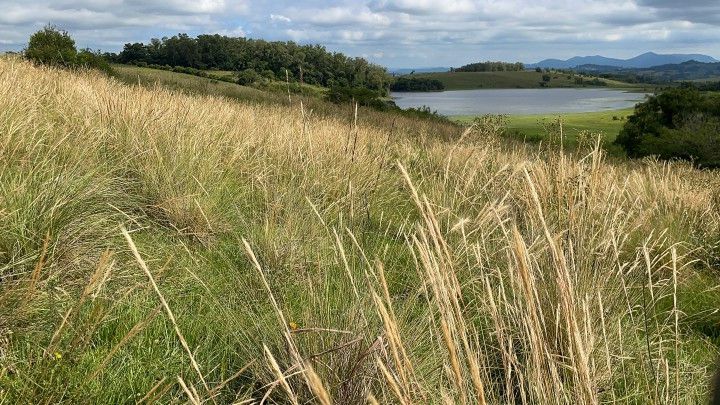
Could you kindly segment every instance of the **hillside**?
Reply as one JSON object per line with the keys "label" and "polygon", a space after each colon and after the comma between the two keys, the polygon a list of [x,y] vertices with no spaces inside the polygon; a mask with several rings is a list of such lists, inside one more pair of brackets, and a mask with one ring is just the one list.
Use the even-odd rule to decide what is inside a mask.
{"label": "hillside", "polygon": [[[515,72],[450,72],[440,73],[416,74],[412,77],[436,79],[442,82],[447,90],[493,89],[508,88],[542,88],[541,82],[546,87],[556,88],[561,87],[582,87],[575,80],[581,76],[556,72],[550,73],[550,81],[544,82],[543,77],[549,73],[530,71]],[[630,85],[617,81],[602,79],[609,87],[631,87]]]}
{"label": "hillside", "polygon": [[578,66],[577,70],[581,72],[588,72],[631,82],[660,83],[658,84],[683,81],[702,80],[716,80],[720,79],[720,62],[716,63],[705,63],[693,61],[689,61],[678,64],[667,64],[648,68],[636,69],[618,68],[610,66],[592,65],[586,65]]}
{"label": "hillside", "polygon": [[703,403],[708,393],[709,368],[718,355],[720,279],[718,174],[677,163],[608,161],[588,140],[574,153],[513,142],[491,118],[450,139],[437,135],[435,124],[407,119],[368,119],[361,110],[356,125],[350,116],[314,115],[295,102],[290,105],[252,102],[142,83],[129,85],[92,72],[43,69],[18,59],[0,58],[0,353],[0,403],[322,403],[545,403],[654,402]]}
{"label": "hillside", "polygon": [[547,59],[534,64],[526,65],[530,68],[540,67],[540,68],[563,69],[570,69],[585,65],[594,65],[609,66],[623,68],[648,68],[661,65],[672,64],[677,64],[689,61],[696,61],[706,63],[719,62],[711,56],[699,54],[657,54],[652,52],[648,52],[632,58],[624,59],[610,58],[598,55],[581,57],[577,56],[566,60],[552,59]]}
{"label": "hillside", "polygon": [[[138,84],[151,89],[158,86],[188,94],[223,97],[244,103],[274,106],[286,106],[290,103],[299,108],[302,101],[303,110],[316,117],[330,117],[350,122],[355,119],[352,103],[337,104],[325,101],[323,92],[328,90],[310,85],[302,85],[299,93],[293,91],[289,99],[285,82],[275,82],[263,89],[210,79],[187,74],[128,65],[113,65],[115,78],[127,84]],[[363,124],[380,128],[384,130],[399,125],[415,131],[431,132],[440,137],[448,139],[456,136],[462,129],[442,117],[428,116],[411,111],[379,111],[370,107],[358,106],[358,121]],[[293,82],[292,87],[297,89],[298,84]]]}

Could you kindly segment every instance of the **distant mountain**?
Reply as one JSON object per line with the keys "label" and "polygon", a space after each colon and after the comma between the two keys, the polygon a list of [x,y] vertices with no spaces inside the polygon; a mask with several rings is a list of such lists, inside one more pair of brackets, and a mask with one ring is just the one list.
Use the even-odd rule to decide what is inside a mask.
{"label": "distant mountain", "polygon": [[716,80],[720,79],[720,62],[710,63],[705,63],[693,61],[689,61],[678,64],[669,64],[656,66],[649,68],[622,68],[592,65],[584,65],[574,69],[581,72],[588,72],[628,82],[652,83],[659,84],[674,82],[701,80]]}
{"label": "distant mountain", "polygon": [[584,65],[593,65],[607,67],[630,68],[648,68],[656,66],[672,64],[678,64],[689,61],[695,61],[705,63],[719,62],[712,57],[700,54],[657,54],[652,52],[648,52],[629,59],[622,59],[610,58],[598,55],[594,56],[574,57],[567,60],[551,59],[547,59],[537,63],[526,65],[527,68],[534,68],[538,67],[543,68],[569,69]]}
{"label": "distant mountain", "polygon": [[414,71],[416,73],[426,73],[447,72],[452,69],[449,67],[426,67],[424,68],[403,68],[389,69],[389,73],[397,75],[402,75],[409,74]]}

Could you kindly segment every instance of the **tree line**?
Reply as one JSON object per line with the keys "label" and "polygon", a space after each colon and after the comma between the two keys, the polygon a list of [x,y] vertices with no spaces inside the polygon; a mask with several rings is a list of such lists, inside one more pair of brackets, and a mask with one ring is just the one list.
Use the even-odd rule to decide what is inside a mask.
{"label": "tree line", "polygon": [[445,89],[444,83],[436,79],[412,77],[400,77],[395,80],[391,86],[391,91],[406,92],[418,92],[441,91]]}
{"label": "tree line", "polygon": [[241,73],[243,77],[264,77],[269,79],[286,80],[328,87],[366,88],[385,95],[392,79],[385,68],[358,57],[349,57],[341,53],[327,51],[322,45],[301,45],[291,41],[284,42],[222,36],[217,34],[192,37],[186,34],[179,34],[169,38],[151,39],[149,43],[127,43],[118,55],[108,54],[109,59],[117,62],[129,64],[152,65],[235,71]]}
{"label": "tree line", "polygon": [[503,62],[499,61],[487,61],[485,62],[481,62],[468,64],[455,69],[453,70],[456,72],[484,72],[507,71],[524,71],[525,67],[523,63],[518,62],[514,63]]}

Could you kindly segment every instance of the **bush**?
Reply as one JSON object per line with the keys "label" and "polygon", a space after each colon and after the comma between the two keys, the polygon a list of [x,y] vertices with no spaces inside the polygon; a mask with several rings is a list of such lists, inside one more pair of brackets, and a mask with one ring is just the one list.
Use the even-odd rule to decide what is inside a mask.
{"label": "bush", "polygon": [[77,59],[77,51],[75,46],[75,42],[66,31],[62,31],[53,26],[49,25],[33,34],[30,38],[27,50],[25,52],[26,57],[36,63],[44,64],[54,66],[63,66],[67,67],[76,65]]}
{"label": "bush", "polygon": [[90,69],[96,69],[109,74],[112,72],[112,68],[106,59],[98,52],[93,52],[88,49],[84,49],[78,53],[77,58],[77,64],[82,67]]}
{"label": "bush", "polygon": [[647,101],[636,106],[634,114],[628,118],[615,143],[621,146],[630,157],[641,157],[654,155],[662,159],[680,159],[691,160],[700,167],[715,168],[720,167],[720,97],[716,95],[704,94],[693,88],[678,88],[668,90],[659,95],[650,97]]}
{"label": "bush", "polygon": [[245,69],[247,70],[240,71],[237,76],[237,83],[241,85],[249,85],[254,83],[262,78],[254,69]]}
{"label": "bush", "polygon": [[379,93],[363,87],[350,87],[336,86],[330,88],[326,96],[326,99],[334,103],[345,103],[350,102],[357,103],[362,106],[371,107],[378,110],[385,111],[393,108],[393,105],[381,99]]}

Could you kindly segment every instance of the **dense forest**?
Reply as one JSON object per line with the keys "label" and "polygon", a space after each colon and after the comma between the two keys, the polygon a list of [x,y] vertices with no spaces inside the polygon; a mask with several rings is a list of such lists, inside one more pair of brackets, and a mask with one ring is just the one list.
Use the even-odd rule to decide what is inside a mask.
{"label": "dense forest", "polygon": [[507,71],[524,71],[525,69],[524,65],[521,62],[511,63],[496,61],[488,61],[486,62],[481,62],[468,64],[455,69],[453,70],[456,72],[484,72]]}
{"label": "dense forest", "polygon": [[409,77],[401,77],[396,79],[391,86],[391,91],[408,92],[417,92],[440,91],[444,90],[445,88],[444,84],[440,81],[436,79]]}
{"label": "dense forest", "polygon": [[272,42],[258,39],[236,38],[218,35],[200,35],[194,38],[184,34],[179,34],[169,38],[153,39],[148,43],[127,43],[120,55],[109,55],[114,61],[122,63],[223,70],[242,72],[246,75],[256,75],[272,79],[286,80],[286,73],[292,81],[329,87],[362,87],[385,94],[391,80],[385,68],[371,63],[362,58],[353,58],[337,52],[329,52],[321,45],[302,45],[292,42]]}

